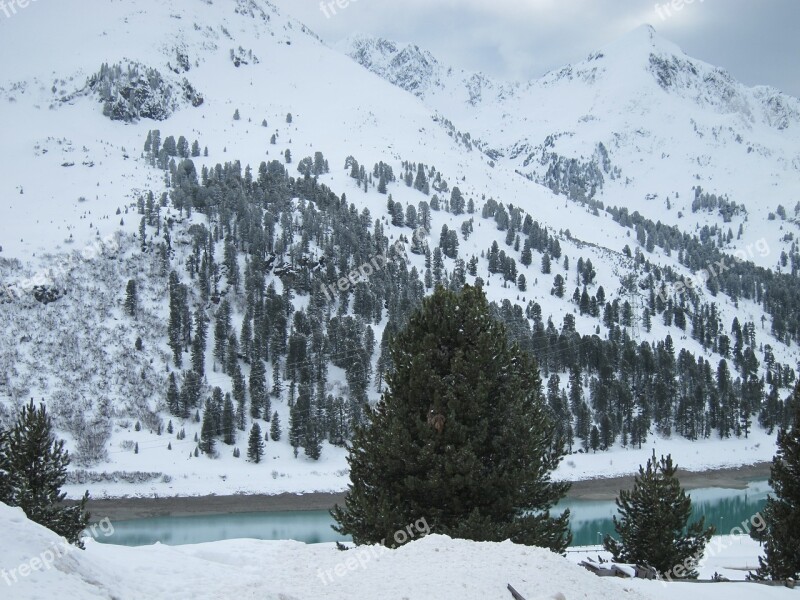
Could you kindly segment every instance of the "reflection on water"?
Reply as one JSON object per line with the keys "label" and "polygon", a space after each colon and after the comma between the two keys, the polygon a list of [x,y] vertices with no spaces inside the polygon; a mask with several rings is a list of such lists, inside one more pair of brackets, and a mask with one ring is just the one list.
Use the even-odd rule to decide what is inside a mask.
{"label": "reflection on water", "polygon": [[[114,534],[107,537],[99,535],[98,542],[132,546],[146,545],[158,542],[175,545],[241,538],[251,538],[269,540],[293,540],[310,543],[349,541],[349,537],[340,535],[331,529],[333,521],[328,511],[315,511],[263,512],[181,517],[158,517],[114,522]],[[741,525],[762,509],[770,489],[766,482],[753,482],[745,490],[717,489],[691,490],[695,518],[704,515],[708,524],[716,525],[718,534],[729,534],[732,528]],[[614,532],[611,516],[617,514],[614,501],[590,501],[568,500],[557,505],[555,512],[570,508],[573,546],[598,544],[604,534]]]}
{"label": "reflection on water", "polygon": [[114,522],[114,534],[108,537],[98,536],[97,541],[107,543],[130,546],[148,545],[157,542],[173,545],[207,542],[227,539],[248,538],[268,540],[295,540],[307,543],[315,543],[350,540],[349,536],[342,536],[331,529],[333,520],[327,511],[260,512],[180,517],[158,517]]}
{"label": "reflection on water", "polygon": [[[732,528],[739,526],[745,521],[751,528],[750,519],[763,508],[767,495],[771,491],[766,481],[750,483],[745,490],[723,489],[699,489],[688,492],[692,498],[693,519],[704,516],[706,525],[716,525],[717,534],[729,534]],[[569,508],[571,512],[571,527],[573,535],[572,546],[598,545],[606,533],[614,534],[612,516],[617,515],[617,508],[614,502],[566,500],[557,506],[557,511]]]}

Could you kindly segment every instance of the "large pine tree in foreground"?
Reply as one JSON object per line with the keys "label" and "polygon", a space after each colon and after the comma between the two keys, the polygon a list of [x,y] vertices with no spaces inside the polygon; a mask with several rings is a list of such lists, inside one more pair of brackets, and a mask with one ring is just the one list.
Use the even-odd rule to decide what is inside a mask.
{"label": "large pine tree in foreground", "polygon": [[368,424],[356,430],[349,458],[352,480],[344,505],[332,509],[339,533],[350,534],[357,544],[383,542],[395,546],[394,533],[424,517],[434,533],[481,541],[506,540],[563,551],[572,539],[568,527],[569,511],[553,518],[548,511],[566,494],[570,484],[551,482],[550,475],[561,459],[563,443],[557,438],[541,395],[538,368],[533,359],[508,342],[503,325],[493,320],[482,290],[468,286],[458,293],[438,288],[412,317],[406,329],[394,338],[390,348],[393,370],[387,377],[388,390],[373,411],[368,411]]}
{"label": "large pine tree in foreground", "polygon": [[70,461],[69,454],[64,448],[64,440],[55,440],[52,423],[42,403],[37,410],[32,400],[22,410],[17,420],[9,431],[0,431],[0,501],[8,505],[21,507],[29,519],[38,523],[65,537],[69,542],[83,548],[80,536],[88,524],[89,514],[84,510],[88,497],[88,491],[78,505],[66,506],[62,503],[67,495],[60,491],[66,480],[66,469]]}
{"label": "large pine tree in foreground", "polygon": [[793,423],[790,429],[778,431],[778,451],[773,459],[769,482],[775,495],[769,495],[765,507],[760,511],[767,528],[760,531],[752,529],[751,536],[764,542],[764,556],[759,558],[760,566],[756,574],[757,578],[783,579],[800,577],[800,384],[799,382],[790,401],[793,414]]}
{"label": "large pine tree in foreground", "polygon": [[661,577],[672,579],[697,578],[696,566],[702,557],[705,546],[715,531],[713,526],[704,529],[704,517],[688,525],[691,514],[691,498],[687,496],[675,474],[677,468],[669,454],[657,461],[655,451],[645,467],[640,467],[632,490],[622,490],[616,502],[621,518],[612,517],[619,541],[606,534],[604,548],[613,554],[614,560],[654,567]]}

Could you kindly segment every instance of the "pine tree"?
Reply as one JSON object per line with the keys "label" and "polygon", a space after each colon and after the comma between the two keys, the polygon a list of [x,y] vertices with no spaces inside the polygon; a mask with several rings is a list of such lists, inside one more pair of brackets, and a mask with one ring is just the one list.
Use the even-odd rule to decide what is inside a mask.
{"label": "pine tree", "polygon": [[425,169],[421,162],[417,167],[416,177],[414,181],[414,188],[426,194],[430,193],[429,192],[429,185],[425,173]]}
{"label": "pine tree", "polygon": [[541,395],[538,368],[533,359],[508,342],[503,324],[492,320],[488,303],[481,289],[466,285],[459,293],[438,288],[411,318],[406,330],[394,337],[391,345],[393,370],[387,377],[389,388],[374,410],[367,409],[368,423],[356,429],[349,458],[352,482],[344,504],[331,511],[340,533],[351,534],[357,544],[391,540],[391,534],[423,514],[437,532],[455,537],[486,541],[505,540],[548,547],[561,553],[569,543],[568,512],[552,518],[548,510],[564,496],[570,484],[551,482],[550,475],[563,456]]}
{"label": "pine tree", "polygon": [[696,565],[702,557],[705,546],[715,531],[713,525],[704,530],[704,516],[689,525],[688,521],[691,515],[691,499],[681,487],[675,474],[677,467],[669,454],[657,461],[655,451],[645,467],[640,466],[632,490],[622,490],[616,502],[621,518],[612,517],[619,541],[606,534],[603,544],[606,550],[612,553],[615,560],[630,563],[642,564],[655,568],[661,577],[684,579],[697,577]]}
{"label": "pine tree", "polygon": [[136,316],[138,304],[136,280],[130,279],[127,284],[126,288],[125,311],[129,316],[134,317]]}
{"label": "pine tree", "polygon": [[304,451],[307,456],[313,460],[318,460],[321,455],[321,443],[322,439],[320,434],[318,425],[314,419],[308,419],[306,423],[306,430],[303,442]]}
{"label": "pine tree", "polygon": [[228,336],[231,327],[230,314],[230,306],[227,299],[223,299],[217,310],[214,334],[215,340],[215,348],[214,353],[215,357],[224,368],[225,362]]}
{"label": "pine tree", "polygon": [[240,368],[237,363],[232,374],[233,384],[233,396],[236,403],[236,425],[240,431],[245,431],[246,414],[245,410],[246,396],[244,379]]}
{"label": "pine tree", "polygon": [[551,260],[549,254],[545,253],[542,258],[541,266],[541,270],[543,274],[549,274],[551,271]]}
{"label": "pine tree", "polygon": [[182,306],[181,299],[181,290],[176,271],[171,271],[169,278],[169,293],[170,297],[169,304],[168,343],[173,352],[174,361],[175,367],[180,367],[182,363],[182,336],[181,313]]}
{"label": "pine tree", "polygon": [[270,413],[269,398],[266,386],[266,373],[264,364],[260,359],[256,359],[253,363],[250,374],[249,381],[249,387],[251,403],[251,417],[255,419],[260,418],[262,413],[267,420]]}
{"label": "pine tree", "polygon": [[174,372],[170,372],[168,379],[167,404],[171,414],[178,416],[180,413],[180,393],[178,389],[176,377]]}
{"label": "pine tree", "polygon": [[202,424],[200,442],[200,448],[203,453],[210,456],[213,454],[215,442],[214,434],[215,432],[215,428],[213,418],[213,408],[210,400],[207,400],[205,405]]}
{"label": "pine tree", "polygon": [[52,422],[42,403],[37,410],[32,399],[22,410],[11,429],[7,431],[0,430],[0,502],[22,508],[28,518],[52,530],[80,548],[84,547],[80,539],[81,534],[88,524],[89,516],[85,509],[89,496],[88,491],[77,505],[64,507],[61,503],[67,495],[60,490],[66,481],[67,467],[70,462],[69,454],[64,448],[64,441],[55,439]]}
{"label": "pine tree", "polygon": [[249,460],[255,463],[261,462],[264,452],[264,444],[260,427],[258,423],[253,423],[250,433],[248,444],[248,450],[247,455]]}
{"label": "pine tree", "polygon": [[204,375],[205,352],[207,333],[207,327],[204,314],[198,307],[194,317],[195,329],[195,334],[192,340],[192,369],[200,376]]}
{"label": "pine tree", "polygon": [[276,410],[272,416],[270,427],[270,436],[273,441],[279,441],[281,437],[282,432],[279,415]]}
{"label": "pine tree", "polygon": [[223,440],[226,445],[234,445],[236,438],[236,434],[235,415],[233,402],[230,393],[226,393],[225,396],[222,418]]}
{"label": "pine tree", "polygon": [[279,398],[282,392],[282,379],[280,373],[280,367],[278,359],[274,357],[273,362],[273,383],[270,394],[274,397]]}
{"label": "pine tree", "polygon": [[772,461],[769,483],[775,493],[769,495],[765,507],[760,511],[767,528],[760,530],[752,529],[751,536],[764,543],[764,556],[759,557],[759,567],[756,574],[756,578],[787,579],[797,579],[800,574],[800,382],[795,388],[792,398],[788,402],[792,404],[793,422],[789,429],[780,429],[778,435],[778,450]]}

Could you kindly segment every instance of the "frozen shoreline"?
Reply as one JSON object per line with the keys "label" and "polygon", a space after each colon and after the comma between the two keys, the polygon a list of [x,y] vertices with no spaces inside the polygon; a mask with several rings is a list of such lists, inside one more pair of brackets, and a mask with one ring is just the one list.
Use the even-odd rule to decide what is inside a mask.
{"label": "frozen shoreline", "polygon": [[[117,521],[160,516],[182,516],[262,512],[326,510],[343,501],[346,493],[310,492],[302,493],[218,495],[193,496],[108,498],[90,500],[89,507],[93,520],[107,518]],[[751,481],[769,478],[770,463],[763,462],[739,467],[696,472],[679,470],[678,474],[684,489],[715,488],[742,489]],[[574,481],[567,497],[574,500],[613,500],[621,489],[629,488],[632,484],[634,476],[626,476]]]}

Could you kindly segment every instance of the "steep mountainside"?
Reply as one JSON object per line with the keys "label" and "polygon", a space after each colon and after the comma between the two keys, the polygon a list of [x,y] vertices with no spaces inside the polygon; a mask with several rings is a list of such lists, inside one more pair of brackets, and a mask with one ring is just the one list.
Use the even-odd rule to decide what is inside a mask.
{"label": "steep mountainside", "polygon": [[[751,243],[765,235],[769,244],[777,246],[784,233],[777,227],[764,229],[759,225],[782,204],[792,215],[800,190],[800,147],[796,141],[800,123],[800,101],[769,87],[746,88],[723,70],[690,57],[673,44],[659,37],[652,27],[642,26],[618,41],[590,55],[586,60],[558,69],[525,84],[498,84],[479,74],[457,72],[439,63],[432,55],[413,46],[403,47],[385,40],[360,37],[349,40],[346,49],[350,57],[388,81],[421,97],[428,106],[450,119],[457,130],[470,134],[473,142],[498,163],[577,200],[596,199],[608,205],[624,207],[689,231],[698,226],[717,224],[727,230],[724,215],[692,211],[692,187],[698,186],[737,205],[744,205],[754,223],[747,226],[741,238]],[[775,259],[759,263],[774,267]]]}
{"label": "steep mountainside", "polygon": [[[5,133],[0,163],[0,319],[0,420],[31,397],[45,401],[75,456],[74,492],[90,487],[94,494],[341,490],[347,482],[344,441],[383,388],[389,340],[432,286],[482,285],[512,336],[539,359],[546,398],[574,455],[559,468],[565,478],[631,472],[655,444],[690,468],[751,462],[771,457],[774,427],[786,420],[783,399],[796,379],[794,345],[800,341],[798,254],[794,236],[798,183],[797,101],[763,88],[748,90],[715,68],[688,58],[644,27],[585,62],[525,84],[502,84],[444,67],[425,51],[362,38],[351,42],[359,65],[264,0],[64,2],[32,5],[5,23],[0,48],[9,57],[0,76],[0,127]],[[268,438],[262,463],[245,462],[255,423]]]}

